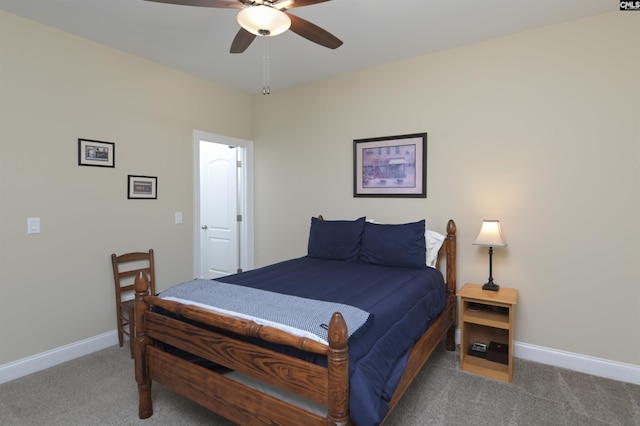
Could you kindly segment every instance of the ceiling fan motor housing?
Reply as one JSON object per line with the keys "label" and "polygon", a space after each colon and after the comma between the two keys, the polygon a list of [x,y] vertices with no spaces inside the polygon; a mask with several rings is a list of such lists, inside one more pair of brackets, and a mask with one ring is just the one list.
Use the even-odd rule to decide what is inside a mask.
{"label": "ceiling fan motor housing", "polygon": [[291,20],[288,15],[280,10],[268,5],[262,4],[261,5],[251,6],[240,11],[237,16],[237,20],[240,26],[251,33],[260,36],[274,36],[282,33],[288,30],[291,25]]}

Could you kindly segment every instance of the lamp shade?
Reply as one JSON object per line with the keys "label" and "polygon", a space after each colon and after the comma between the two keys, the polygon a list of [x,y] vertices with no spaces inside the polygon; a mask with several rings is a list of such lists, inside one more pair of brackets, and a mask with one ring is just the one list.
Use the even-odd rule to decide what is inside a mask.
{"label": "lamp shade", "polygon": [[291,21],[288,15],[276,8],[263,5],[258,5],[245,8],[238,13],[237,20],[240,26],[251,33],[260,36],[274,36],[282,33],[289,29],[291,25]]}
{"label": "lamp shade", "polygon": [[507,244],[503,236],[499,220],[484,220],[479,234],[474,243],[472,244],[476,245],[494,247],[506,247]]}

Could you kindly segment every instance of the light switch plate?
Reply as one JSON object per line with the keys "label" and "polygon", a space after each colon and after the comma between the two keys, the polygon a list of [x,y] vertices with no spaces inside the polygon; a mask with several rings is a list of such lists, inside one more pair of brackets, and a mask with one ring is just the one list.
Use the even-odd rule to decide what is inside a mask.
{"label": "light switch plate", "polygon": [[40,218],[28,218],[27,221],[27,233],[30,234],[39,234],[40,232]]}
{"label": "light switch plate", "polygon": [[175,215],[175,224],[181,224],[182,222],[182,212],[176,212]]}

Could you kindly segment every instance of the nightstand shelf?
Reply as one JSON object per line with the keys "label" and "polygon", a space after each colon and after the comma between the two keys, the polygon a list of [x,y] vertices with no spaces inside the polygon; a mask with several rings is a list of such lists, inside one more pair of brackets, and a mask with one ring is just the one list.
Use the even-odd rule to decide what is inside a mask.
{"label": "nightstand shelf", "polygon": [[509,366],[473,356],[467,356],[465,361],[463,370],[476,374],[504,381],[512,381],[506,379],[509,375]]}
{"label": "nightstand shelf", "polygon": [[[460,364],[462,370],[511,383],[513,374],[513,331],[514,309],[518,296],[518,289],[502,288],[498,292],[482,290],[481,284],[467,284],[457,293],[461,300],[461,331]],[[486,351],[470,351],[475,342],[485,346]]]}

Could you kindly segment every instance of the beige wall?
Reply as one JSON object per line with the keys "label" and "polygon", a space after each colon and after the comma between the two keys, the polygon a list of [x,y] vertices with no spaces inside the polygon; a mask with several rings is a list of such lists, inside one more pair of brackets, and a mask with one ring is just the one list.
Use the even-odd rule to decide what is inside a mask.
{"label": "beige wall", "polygon": [[[196,129],[255,141],[256,265],[305,254],[310,216],[321,213],[328,218],[354,218],[364,214],[379,221],[398,222],[427,218],[430,228],[442,230],[448,218],[456,219],[459,231],[458,282],[487,280],[487,250],[471,246],[483,218],[501,219],[509,246],[494,255],[494,277],[499,284],[520,288],[516,341],[627,363],[640,365],[640,343],[636,337],[640,316],[639,228],[640,204],[640,87],[635,81],[640,73],[640,14],[617,13],[533,31],[389,65],[253,98],[8,14],[0,13],[0,254],[2,308],[0,312],[0,365],[115,329],[109,253],[153,247],[157,252],[159,289],[192,276],[192,131]],[[352,195],[352,139],[428,131],[428,199],[354,199]],[[78,137],[116,142],[116,169],[77,167]],[[127,201],[126,174],[158,175],[158,201]],[[26,217],[42,217],[42,234],[26,235]],[[183,211],[184,225],[173,225],[173,212]],[[253,124],[244,112],[254,106]],[[279,111],[275,117],[261,111]]]}
{"label": "beige wall", "polygon": [[[0,12],[0,301],[0,365],[116,329],[115,308],[109,255],[113,252],[156,249],[158,289],[193,277],[193,195],[193,129],[247,139],[251,138],[250,114],[236,112],[250,110],[250,96],[206,82],[118,51]],[[77,162],[77,138],[98,139],[115,143],[115,168],[78,167]],[[158,176],[158,200],[127,200],[127,174]],[[41,217],[42,232],[38,235],[26,235],[27,217]],[[175,211],[183,211],[184,224],[173,225]]]}
{"label": "beige wall", "polygon": [[[500,219],[510,247],[494,251],[494,277],[498,284],[520,288],[515,339],[521,342],[640,366],[640,272],[639,263],[640,171],[640,44],[640,14],[616,13],[532,31],[351,74],[255,98],[256,262],[261,265],[305,253],[310,216],[321,213],[327,218],[355,218],[364,214],[379,221],[400,222],[426,218],[429,227],[441,231],[451,217],[458,223],[459,287],[466,282],[485,282],[488,275],[488,250],[472,246],[483,219]],[[353,199],[352,194],[352,139],[420,132],[428,132],[428,199]],[[277,119],[257,111],[278,111]]]}

